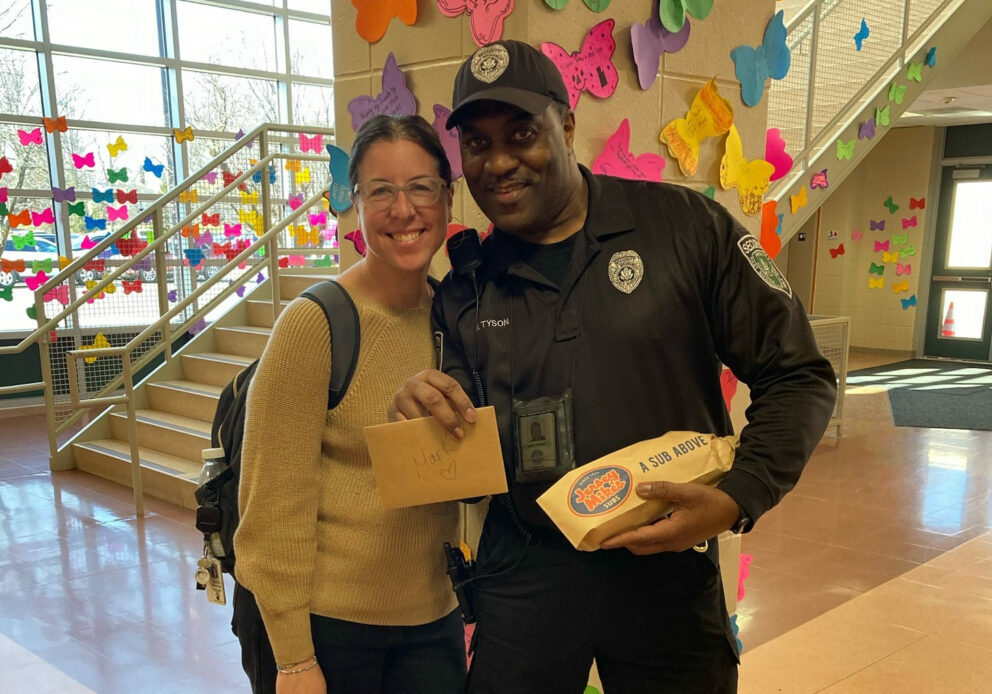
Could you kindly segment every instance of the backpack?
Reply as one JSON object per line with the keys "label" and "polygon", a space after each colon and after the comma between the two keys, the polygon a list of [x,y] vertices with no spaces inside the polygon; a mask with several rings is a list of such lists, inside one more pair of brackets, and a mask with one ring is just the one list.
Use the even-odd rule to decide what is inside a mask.
{"label": "backpack", "polygon": [[[235,562],[233,539],[239,522],[238,493],[248,388],[258,364],[257,360],[237,374],[221,393],[212,425],[211,446],[225,450],[226,467],[222,472],[201,484],[194,493],[198,503],[196,524],[226,573],[233,573]],[[300,295],[317,302],[324,311],[331,333],[332,360],[327,409],[333,409],[345,395],[357,364],[360,342],[360,328],[357,310],[352,299],[336,281],[324,281],[310,287]]]}

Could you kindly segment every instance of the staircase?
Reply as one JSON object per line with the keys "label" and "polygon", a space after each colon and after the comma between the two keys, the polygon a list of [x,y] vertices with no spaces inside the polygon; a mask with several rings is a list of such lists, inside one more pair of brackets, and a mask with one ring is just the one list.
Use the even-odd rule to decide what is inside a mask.
{"label": "staircase", "polygon": [[[947,66],[982,26],[992,18],[992,0],[896,0],[867,3],[862,0],[816,0],[789,21],[787,42],[792,52],[792,66],[784,81],[771,81],[769,92],[768,128],[779,128],[786,142],[786,150],[795,160],[790,174],[772,184],[764,199],[776,206],[775,213],[781,217],[778,233],[783,247],[835,189],[852,172],[925,89],[942,67]],[[888,108],[889,127],[876,122],[874,138],[859,138],[860,125],[876,117],[876,109]],[[936,66],[923,65],[919,81],[909,78],[909,64],[923,63],[931,48],[936,48]],[[859,53],[853,50],[853,36],[863,17],[871,30]],[[812,175],[827,169],[829,188],[810,186]],[[838,159],[837,141],[846,143],[855,142],[851,158]],[[906,90],[899,104],[888,97],[891,86]],[[793,197],[799,203],[804,196],[808,202],[793,209]]]}
{"label": "staircase", "polygon": [[[242,304],[232,309],[232,315],[221,318],[211,331],[202,333],[182,350],[171,367],[157,370],[138,388],[137,397],[147,399],[147,406],[136,410],[138,446],[144,494],[187,508],[197,508],[193,494],[202,463],[200,453],[210,446],[211,425],[220,393],[233,377],[262,354],[273,324],[273,302],[256,296],[267,292],[271,285],[262,285]],[[71,445],[78,469],[127,486],[132,482],[129,423],[126,411],[111,411],[109,415],[109,437],[107,426],[99,427],[101,438],[88,439],[86,435]],[[328,277],[323,275],[280,273],[281,308],[309,286]]]}

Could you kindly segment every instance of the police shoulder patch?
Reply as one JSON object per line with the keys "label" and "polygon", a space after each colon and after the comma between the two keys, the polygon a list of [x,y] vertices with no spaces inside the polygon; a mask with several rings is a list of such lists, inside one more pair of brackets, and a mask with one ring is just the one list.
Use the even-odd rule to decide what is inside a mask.
{"label": "police shoulder patch", "polygon": [[769,286],[784,293],[790,298],[792,297],[792,290],[785,277],[761,246],[759,240],[750,234],[744,234],[738,241],[737,246],[757,275]]}

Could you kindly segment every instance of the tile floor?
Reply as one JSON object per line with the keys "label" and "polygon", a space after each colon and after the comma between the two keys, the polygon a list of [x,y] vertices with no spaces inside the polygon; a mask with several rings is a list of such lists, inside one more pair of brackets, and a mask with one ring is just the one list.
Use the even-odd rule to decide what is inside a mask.
{"label": "tile floor", "polygon": [[[853,388],[848,390],[841,436],[825,435],[797,488],[743,539],[743,552],[754,556],[739,610],[740,637],[745,647],[740,686],[743,694],[822,692],[987,692],[992,670],[992,432],[893,428],[885,393]],[[134,516],[130,491],[76,471],[48,473],[44,418],[39,415],[0,417],[0,662],[8,664],[0,690],[7,692],[99,692],[136,691],[165,694],[216,690],[243,691],[238,647],[228,627],[229,609],[209,604],[193,586],[193,568],[201,550],[190,512],[149,499],[144,519]],[[900,360],[906,354],[852,353],[851,369]]]}

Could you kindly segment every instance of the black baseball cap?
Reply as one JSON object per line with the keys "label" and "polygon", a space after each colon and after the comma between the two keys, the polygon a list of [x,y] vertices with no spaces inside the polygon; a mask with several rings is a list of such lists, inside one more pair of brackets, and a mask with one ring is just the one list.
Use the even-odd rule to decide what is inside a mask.
{"label": "black baseball cap", "polygon": [[504,40],[488,44],[480,48],[463,63],[456,77],[452,97],[453,110],[446,123],[446,129],[456,126],[467,105],[480,100],[493,100],[510,104],[535,115],[542,114],[553,101],[569,106],[569,97],[559,70],[547,56],[529,44],[514,40]]}

